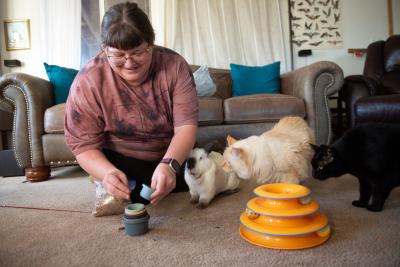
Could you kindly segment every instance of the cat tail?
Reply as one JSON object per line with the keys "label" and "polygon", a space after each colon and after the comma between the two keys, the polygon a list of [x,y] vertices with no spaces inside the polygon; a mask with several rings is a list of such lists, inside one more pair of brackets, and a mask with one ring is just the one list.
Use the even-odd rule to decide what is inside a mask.
{"label": "cat tail", "polygon": [[274,125],[273,130],[275,130],[281,132],[293,131],[297,131],[300,129],[307,129],[308,127],[307,122],[302,118],[298,116],[286,116],[281,119]]}
{"label": "cat tail", "polygon": [[276,124],[275,125],[272,130],[277,132],[286,133],[292,133],[296,136],[296,140],[302,140],[303,143],[315,143],[315,138],[314,131],[309,127],[307,123],[302,117],[296,116],[287,116],[283,118]]}

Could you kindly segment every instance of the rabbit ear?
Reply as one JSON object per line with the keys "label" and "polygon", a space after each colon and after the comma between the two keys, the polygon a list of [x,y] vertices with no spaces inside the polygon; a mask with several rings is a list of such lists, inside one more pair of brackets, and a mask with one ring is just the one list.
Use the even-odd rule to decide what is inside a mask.
{"label": "rabbit ear", "polygon": [[200,148],[200,147],[197,141],[196,141],[193,147],[193,149],[196,148]]}
{"label": "rabbit ear", "polygon": [[227,142],[228,146],[230,146],[236,142],[237,140],[231,136],[229,134],[227,137]]}
{"label": "rabbit ear", "polygon": [[213,151],[222,154],[226,148],[224,143],[222,140],[218,139],[211,141],[205,144],[203,148],[208,155],[211,151]]}
{"label": "rabbit ear", "polygon": [[206,152],[208,154],[216,148],[218,144],[218,141],[216,140],[213,141],[208,143],[204,146],[204,149]]}

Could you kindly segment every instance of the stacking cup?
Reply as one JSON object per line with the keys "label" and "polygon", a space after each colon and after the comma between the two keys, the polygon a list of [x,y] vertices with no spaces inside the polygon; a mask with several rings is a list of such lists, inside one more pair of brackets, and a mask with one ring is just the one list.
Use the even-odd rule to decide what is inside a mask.
{"label": "stacking cup", "polygon": [[151,194],[155,191],[150,187],[145,184],[142,185],[142,190],[140,192],[140,196],[145,199],[149,201],[150,201]]}
{"label": "stacking cup", "polygon": [[148,230],[148,225],[149,219],[150,217],[145,208],[144,204],[138,203],[134,203],[126,206],[124,214],[123,220],[125,227],[125,233],[130,236],[135,236],[143,234],[147,232]]}

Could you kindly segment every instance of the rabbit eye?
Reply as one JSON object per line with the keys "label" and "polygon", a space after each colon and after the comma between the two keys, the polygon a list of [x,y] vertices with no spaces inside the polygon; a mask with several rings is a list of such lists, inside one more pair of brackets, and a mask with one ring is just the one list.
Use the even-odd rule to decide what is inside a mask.
{"label": "rabbit eye", "polygon": [[204,157],[200,156],[200,160],[204,159],[202,158]]}

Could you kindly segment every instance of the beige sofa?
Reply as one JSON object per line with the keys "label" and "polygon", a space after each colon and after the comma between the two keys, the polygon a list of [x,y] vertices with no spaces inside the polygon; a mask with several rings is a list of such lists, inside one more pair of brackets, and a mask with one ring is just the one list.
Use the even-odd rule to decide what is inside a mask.
{"label": "beige sofa", "polygon": [[[304,117],[315,133],[317,144],[328,144],[332,138],[331,117],[328,101],[328,97],[336,93],[341,88],[343,81],[343,74],[341,68],[333,62],[321,61],[281,75],[281,94],[266,94],[232,97],[232,84],[229,70],[217,69],[209,69],[212,77],[217,86],[217,91],[213,97],[199,97],[200,110],[198,138],[198,143],[202,144],[215,139],[225,139],[228,134],[240,138],[262,133],[284,116],[293,115]],[[64,104],[55,105],[51,85],[48,81],[22,73],[4,74],[0,80],[0,104],[2,108],[15,112],[13,124],[13,146],[18,164],[25,169],[26,178],[30,181],[38,181],[50,178],[50,167],[78,164],[65,142],[63,126],[64,118]],[[192,66],[194,71],[197,66]]]}

